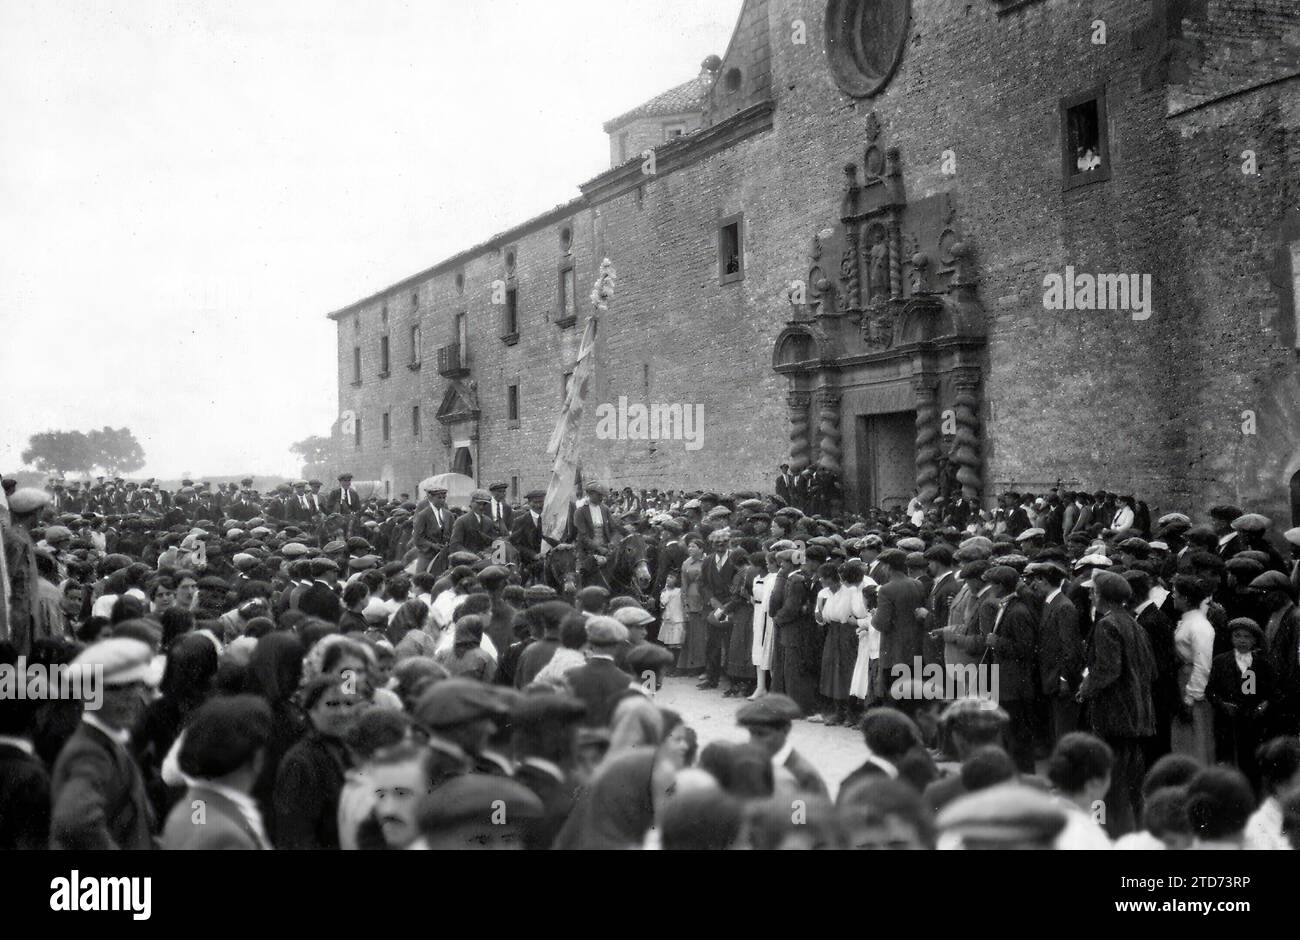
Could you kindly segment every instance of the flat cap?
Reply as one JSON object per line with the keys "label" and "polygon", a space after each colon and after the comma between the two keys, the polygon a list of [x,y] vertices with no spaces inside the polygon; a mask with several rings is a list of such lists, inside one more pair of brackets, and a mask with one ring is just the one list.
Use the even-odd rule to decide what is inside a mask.
{"label": "flat cap", "polygon": [[907,537],[897,540],[896,547],[905,552],[924,552],[926,548],[924,540],[918,537]]}
{"label": "flat cap", "polygon": [[438,682],[421,696],[412,712],[416,720],[431,728],[450,727],[487,717],[499,717],[508,713],[508,708],[503,698],[496,693],[492,687],[472,679],[450,678]]}
{"label": "flat cap", "polygon": [[235,567],[241,570],[248,569],[254,567],[258,564],[258,558],[251,554],[241,552],[234,555],[231,560]]}
{"label": "flat cap", "polygon": [[1271,570],[1259,575],[1250,582],[1249,588],[1254,591],[1280,591],[1290,594],[1294,594],[1294,589],[1289,578],[1281,572],[1275,570]]}
{"label": "flat cap", "polygon": [[741,707],[736,714],[737,723],[742,726],[779,726],[801,718],[804,714],[797,703],[790,697],[777,693],[769,693]]}
{"label": "flat cap", "polygon": [[1255,513],[1248,513],[1235,518],[1231,524],[1234,530],[1246,532],[1264,532],[1272,525],[1271,519],[1261,514]]}
{"label": "flat cap", "polygon": [[50,495],[45,490],[32,487],[24,487],[15,490],[8,498],[8,503],[11,513],[24,514],[35,512],[46,506],[50,500]]}
{"label": "flat cap", "polygon": [[657,644],[645,642],[633,647],[627,654],[625,658],[625,664],[628,671],[639,677],[644,675],[648,672],[657,672],[671,667],[676,660],[676,655],[664,647]]}
{"label": "flat cap", "polygon": [[1007,783],[984,789],[954,800],[939,815],[936,821],[942,844],[950,838],[958,844],[1011,845],[1025,843],[1043,844],[1055,839],[1064,828],[1067,821],[1065,812],[1052,797],[1037,789],[1016,783]]}
{"label": "flat cap", "polygon": [[495,588],[505,583],[509,578],[509,572],[503,567],[496,565],[490,565],[478,573],[478,580],[482,585],[490,590]]}
{"label": "flat cap", "polygon": [[1021,542],[1036,538],[1042,539],[1046,537],[1046,531],[1040,528],[1034,527],[1022,531],[1015,539]]}
{"label": "flat cap", "polygon": [[291,541],[282,546],[279,553],[286,558],[298,558],[307,554],[309,550],[307,546],[300,542]]}
{"label": "flat cap", "polygon": [[1099,569],[1093,572],[1092,579],[1084,583],[1084,587],[1095,587],[1102,598],[1113,603],[1125,603],[1132,598],[1132,587],[1122,575]]}
{"label": "flat cap", "polygon": [[346,551],[348,547],[344,541],[336,539],[324,544],[322,551],[326,554],[334,554],[340,552]]}
{"label": "flat cap", "polygon": [[586,621],[586,633],[589,642],[595,645],[611,645],[628,641],[628,630],[617,618],[606,616],[593,616]]}
{"label": "flat cap", "polygon": [[1162,515],[1156,522],[1157,527],[1164,527],[1171,524],[1178,524],[1190,527],[1191,523],[1191,518],[1182,513],[1176,512],[1172,512]]}
{"label": "flat cap", "polygon": [[83,671],[83,675],[89,675],[93,671],[100,673],[104,686],[113,687],[128,685],[139,682],[151,687],[158,687],[166,660],[156,657],[149,645],[140,640],[126,637],[111,637],[93,644],[77,655],[70,666]]}
{"label": "flat cap", "polygon": [[603,484],[597,481],[591,481],[584,486],[584,491],[588,493],[596,493],[602,496],[608,495],[608,488]]}
{"label": "flat cap", "polygon": [[1014,589],[1019,580],[1019,573],[1012,567],[1004,565],[995,565],[984,572],[982,579],[986,582]]}
{"label": "flat cap", "polygon": [[525,495],[525,500],[541,499],[545,499],[547,492],[546,490],[537,489],[531,490]]}
{"label": "flat cap", "polygon": [[1232,521],[1242,515],[1242,511],[1237,507],[1229,505],[1219,505],[1209,508],[1209,514],[1212,518],[1221,519],[1228,521]]}
{"label": "flat cap", "polygon": [[655,618],[651,613],[638,606],[629,606],[620,608],[611,615],[625,627],[644,626],[654,622]]}
{"label": "flat cap", "polygon": [[513,706],[510,712],[512,728],[522,727],[563,726],[577,723],[585,717],[586,707],[584,702],[570,695],[546,693],[545,694],[525,695]]}
{"label": "flat cap", "polygon": [[1088,554],[1078,559],[1074,565],[1074,570],[1079,570],[1083,568],[1091,566],[1096,567],[1110,567],[1113,563],[1107,556],[1099,554]]}
{"label": "flat cap", "polygon": [[1228,624],[1228,634],[1241,630],[1248,632],[1254,636],[1257,648],[1263,647],[1267,641],[1265,632],[1258,622],[1248,617],[1239,617],[1231,620]]}
{"label": "flat cap", "polygon": [[452,777],[432,790],[420,800],[417,810],[417,819],[421,830],[427,832],[471,821],[481,822],[484,826],[495,825],[497,820],[503,819],[509,823],[539,818],[545,813],[540,799],[526,786],[507,777],[490,774],[471,773]]}
{"label": "flat cap", "polygon": [[45,531],[44,538],[46,542],[52,544],[69,540],[74,536],[70,529],[62,525],[49,526]]}
{"label": "flat cap", "polygon": [[471,492],[470,501],[476,503],[481,502],[488,503],[492,501],[491,494],[486,490],[480,489],[476,489]]}

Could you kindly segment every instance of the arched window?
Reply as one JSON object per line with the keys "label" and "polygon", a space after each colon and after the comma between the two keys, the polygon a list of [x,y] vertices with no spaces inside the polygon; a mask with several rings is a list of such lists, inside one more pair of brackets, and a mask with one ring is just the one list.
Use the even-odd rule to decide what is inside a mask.
{"label": "arched window", "polygon": [[806,361],[814,357],[812,338],[808,335],[800,333],[795,333],[786,337],[782,342],[778,355],[778,365],[790,365]]}

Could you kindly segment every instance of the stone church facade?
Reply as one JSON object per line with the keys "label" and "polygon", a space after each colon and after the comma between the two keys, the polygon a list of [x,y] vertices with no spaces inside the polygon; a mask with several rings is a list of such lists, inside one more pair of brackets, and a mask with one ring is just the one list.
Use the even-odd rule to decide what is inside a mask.
{"label": "stone church facade", "polygon": [[[431,474],[455,470],[523,492],[549,480],[547,446],[576,356],[601,258],[618,267],[617,295],[599,323],[595,376],[583,428],[583,474],[617,486],[770,490],[779,464],[827,466],[842,473],[850,506],[892,505],[918,491],[989,498],[1008,488],[1078,487],[1133,492],[1157,510],[1193,509],[1226,499],[1289,522],[1300,508],[1300,336],[1300,10],[1292,0],[1101,0],[1087,6],[1065,0],[746,0],[726,54],[706,59],[700,75],[608,123],[612,168],[580,186],[580,197],[336,312],[340,417],[334,428],[337,465],[398,495]],[[599,405],[695,407],[704,419],[697,447],[672,433],[596,435]],[[1049,295],[1054,278],[1069,299]]]}

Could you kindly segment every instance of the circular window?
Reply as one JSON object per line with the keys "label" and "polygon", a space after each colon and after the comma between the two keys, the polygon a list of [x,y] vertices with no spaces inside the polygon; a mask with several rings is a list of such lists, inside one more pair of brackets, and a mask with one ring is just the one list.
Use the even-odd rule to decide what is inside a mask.
{"label": "circular window", "polygon": [[826,23],[828,56],[833,77],[842,91],[853,97],[865,97],[877,94],[889,81],[901,58],[906,39],[910,16],[910,0],[829,0]]}

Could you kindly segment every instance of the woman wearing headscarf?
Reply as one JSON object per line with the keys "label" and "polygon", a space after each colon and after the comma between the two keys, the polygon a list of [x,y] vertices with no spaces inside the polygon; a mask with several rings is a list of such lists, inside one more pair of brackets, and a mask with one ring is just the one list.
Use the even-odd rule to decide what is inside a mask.
{"label": "woman wearing headscarf", "polygon": [[311,729],[284,756],[277,773],[273,798],[276,847],[286,849],[339,849],[338,806],[350,760],[343,738],[357,714],[366,704],[366,696],[341,675],[325,674],[311,681],[302,692],[301,703],[311,722]]}
{"label": "woman wearing headscarf", "polygon": [[304,646],[293,633],[276,632],[260,639],[251,656],[246,676],[246,692],[262,697],[270,706],[272,718],[272,731],[266,747],[262,770],[251,793],[258,802],[272,839],[275,835],[272,797],[279,765],[284,756],[305,733],[308,725],[307,718],[293,698],[299,686],[303,668]]}
{"label": "woman wearing headscarf", "polygon": [[453,647],[449,650],[442,650],[434,655],[435,661],[447,668],[453,677],[472,678],[490,685],[495,678],[497,663],[480,648],[487,618],[482,615],[472,614],[461,617],[456,621]]}
{"label": "woman wearing headscarf", "polygon": [[397,661],[417,656],[433,657],[437,644],[435,638],[425,631],[424,626],[428,619],[429,611],[428,605],[417,599],[405,601],[393,615],[385,633],[394,647]]}
{"label": "woman wearing headscarf", "polygon": [[211,634],[192,633],[182,636],[172,646],[168,653],[160,688],[160,696],[147,707],[139,733],[134,740],[139,763],[145,773],[147,790],[158,819],[164,819],[181,792],[171,792],[162,778],[162,763],[193,714],[213,693],[219,662],[219,645]]}

